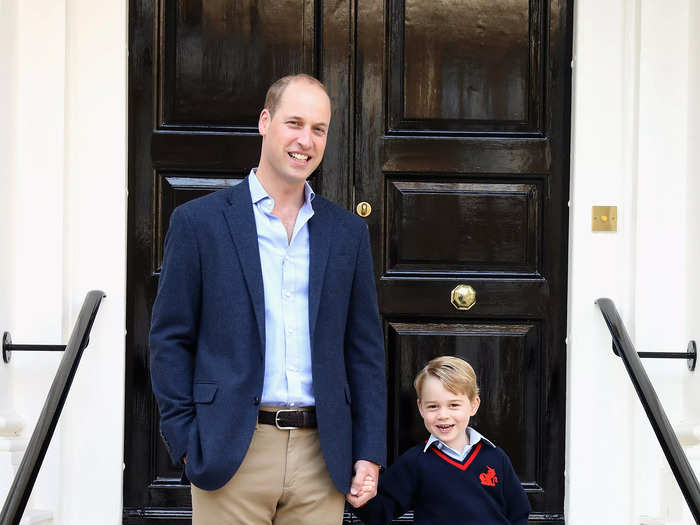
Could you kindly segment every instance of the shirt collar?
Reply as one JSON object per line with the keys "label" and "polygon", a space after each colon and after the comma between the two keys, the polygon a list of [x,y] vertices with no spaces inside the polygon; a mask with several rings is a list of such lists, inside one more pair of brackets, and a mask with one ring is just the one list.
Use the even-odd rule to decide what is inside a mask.
{"label": "shirt collar", "polygon": [[[267,198],[274,202],[272,198],[266,191],[257,177],[257,168],[252,168],[249,174],[249,186],[253,205]],[[307,180],[304,186],[304,199],[305,201],[304,206],[311,207],[311,202],[314,198],[315,194]]]}
{"label": "shirt collar", "polygon": [[[471,427],[469,427],[465,430],[469,438],[469,443],[465,447],[462,453],[478,443],[480,441],[484,441],[488,445],[495,448],[495,445],[477,431]],[[456,454],[460,454],[460,452],[452,449],[438,438],[431,434],[424,448],[424,453],[428,450],[432,444],[437,442],[439,446],[447,448],[454,451]]]}

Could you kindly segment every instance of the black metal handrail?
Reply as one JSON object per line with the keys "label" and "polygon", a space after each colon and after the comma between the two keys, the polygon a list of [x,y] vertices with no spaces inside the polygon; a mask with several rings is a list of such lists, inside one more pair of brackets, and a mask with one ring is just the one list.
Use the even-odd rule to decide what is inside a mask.
{"label": "black metal handrail", "polygon": [[21,519],[66,399],[83,352],[89,342],[89,335],[100,304],[105,294],[101,291],[90,291],[84,301],[44,405],[7,497],[0,516],[0,525],[18,525]]}
{"label": "black metal handrail", "polygon": [[615,306],[613,301],[607,298],[600,298],[596,302],[600,309],[613,339],[613,349],[616,355],[620,356],[628,373],[677,482],[695,520],[700,524],[700,485],[661,404],[628,334]]}

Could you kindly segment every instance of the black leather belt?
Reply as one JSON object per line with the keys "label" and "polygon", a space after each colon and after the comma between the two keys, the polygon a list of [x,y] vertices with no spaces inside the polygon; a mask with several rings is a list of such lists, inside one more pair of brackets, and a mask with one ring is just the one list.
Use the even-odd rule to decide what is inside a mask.
{"label": "black leather belt", "polygon": [[287,429],[310,428],[316,428],[317,424],[316,419],[316,415],[314,410],[281,409],[276,411],[259,411],[258,422],[264,424],[274,425],[279,429],[283,430]]}

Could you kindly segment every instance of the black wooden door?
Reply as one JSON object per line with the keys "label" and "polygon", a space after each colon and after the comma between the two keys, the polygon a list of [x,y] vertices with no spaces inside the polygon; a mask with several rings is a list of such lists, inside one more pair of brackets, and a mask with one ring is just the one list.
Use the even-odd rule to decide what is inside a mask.
{"label": "black wooden door", "polygon": [[[508,452],[532,502],[534,522],[563,521],[564,478],[566,253],[569,150],[571,6],[564,2],[537,0],[488,0],[432,2],[421,0],[358,1],[356,49],[355,198],[371,205],[370,223],[381,312],[383,316],[388,357],[390,459],[425,437],[425,429],[416,410],[412,380],[415,373],[429,359],[444,354],[460,355],[472,363],[480,380],[482,404],[472,424]],[[472,287],[477,301],[470,310],[457,310],[451,301],[452,290],[461,284]]]}
{"label": "black wooden door", "polygon": [[[173,523],[189,519],[189,489],[179,483],[179,470],[171,465],[159,438],[157,411],[149,383],[147,336],[169,214],[177,204],[239,181],[259,159],[257,119],[268,84],[284,74],[304,71],[320,77],[328,86],[334,105],[328,145],[321,169],[311,179],[315,190],[349,209],[365,201],[373,207],[368,217],[386,339],[390,401],[389,459],[425,436],[411,388],[412,375],[429,357],[449,353],[465,357],[475,366],[482,386],[482,406],[473,424],[508,451],[533,503],[533,522],[563,522],[564,469],[566,252],[570,94],[571,5],[564,0],[477,0],[473,1],[377,0],[130,0],[128,300],[124,509],[124,523]],[[449,294],[459,283],[472,286],[477,303],[467,312],[453,308]]]}

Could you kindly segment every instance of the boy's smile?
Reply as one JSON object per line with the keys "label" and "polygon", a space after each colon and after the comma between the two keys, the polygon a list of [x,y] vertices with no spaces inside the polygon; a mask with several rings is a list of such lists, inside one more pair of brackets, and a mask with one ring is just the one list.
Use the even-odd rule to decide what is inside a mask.
{"label": "boy's smile", "polygon": [[418,408],[426,428],[429,432],[455,451],[461,452],[467,444],[467,436],[466,431],[470,417],[476,413],[480,403],[478,395],[471,401],[466,394],[456,394],[447,390],[439,379],[433,376],[428,376],[423,383],[418,404]]}

